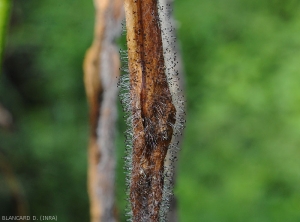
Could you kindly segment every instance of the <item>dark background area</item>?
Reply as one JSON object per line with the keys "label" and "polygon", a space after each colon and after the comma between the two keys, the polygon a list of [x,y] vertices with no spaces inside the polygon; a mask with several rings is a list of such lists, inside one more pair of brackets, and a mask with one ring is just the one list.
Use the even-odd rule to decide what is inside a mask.
{"label": "dark background area", "polygon": [[[300,1],[296,0],[176,0],[174,13],[178,23],[178,39],[180,40],[186,76],[187,122],[182,149],[179,156],[178,177],[175,192],[178,198],[180,220],[186,222],[202,221],[207,222],[295,222],[300,221],[300,105]],[[0,151],[5,159],[0,176],[0,215],[14,215],[16,211],[16,198],[4,174],[12,170],[29,215],[58,215],[58,221],[89,221],[89,210],[86,183],[88,131],[88,109],[84,91],[82,65],[85,51],[90,46],[93,36],[94,14],[93,2],[81,0],[13,0],[0,81],[0,101],[13,115],[14,123],[12,129],[0,129]],[[125,221],[124,211],[125,204],[123,163],[125,126],[120,108],[117,137],[117,200],[121,220]]]}

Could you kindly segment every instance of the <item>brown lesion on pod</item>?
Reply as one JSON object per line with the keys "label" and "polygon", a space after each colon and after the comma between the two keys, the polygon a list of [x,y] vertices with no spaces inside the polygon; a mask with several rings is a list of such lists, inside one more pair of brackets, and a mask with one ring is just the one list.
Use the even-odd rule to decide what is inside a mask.
{"label": "brown lesion on pod", "polygon": [[130,186],[130,195],[131,207],[133,215],[133,221],[159,221],[159,214],[162,201],[163,188],[164,184],[164,163],[168,148],[171,142],[176,116],[176,110],[173,104],[171,95],[165,71],[161,31],[159,22],[157,0],[125,0],[125,9],[130,78],[130,92],[133,120],[133,136],[132,167]]}

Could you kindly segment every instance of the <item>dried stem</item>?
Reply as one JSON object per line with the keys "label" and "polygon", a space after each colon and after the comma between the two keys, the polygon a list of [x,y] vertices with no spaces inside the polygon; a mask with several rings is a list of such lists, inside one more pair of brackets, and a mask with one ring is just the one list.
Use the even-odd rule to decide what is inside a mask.
{"label": "dried stem", "polygon": [[162,201],[164,182],[164,163],[168,148],[172,138],[176,115],[176,109],[172,102],[172,98],[169,87],[165,71],[161,31],[159,21],[157,2],[156,0],[125,0],[125,7],[127,34],[128,56],[130,79],[130,88],[131,110],[133,118],[133,133],[132,166],[130,186],[130,198],[133,217],[133,221],[143,222],[144,221],[159,221],[160,217],[160,209]]}
{"label": "dried stem", "polygon": [[23,189],[21,185],[18,181],[14,173],[12,168],[7,160],[7,157],[3,155],[1,151],[0,153],[0,171],[3,175],[8,187],[15,202],[16,206],[16,215],[19,216],[24,216],[28,215],[28,204],[26,199],[24,193]]}
{"label": "dried stem", "polygon": [[[162,30],[165,30],[163,36],[163,42],[164,50],[165,54],[166,66],[168,70],[167,74],[172,80],[172,84],[170,85],[170,89],[177,112],[176,113],[176,123],[178,126],[177,128],[182,128],[184,124],[185,120],[185,107],[183,97],[184,99],[184,74],[182,60],[178,42],[176,39],[177,34],[176,31],[177,26],[175,18],[173,16],[173,4],[174,0],[160,0],[160,7],[162,8],[161,23]],[[177,148],[175,150],[169,149],[167,155],[165,163],[165,171],[169,172],[170,178],[166,182],[168,185],[167,186],[173,187],[176,182],[176,175],[177,161],[174,161],[174,157],[179,148],[181,144],[182,138],[182,134],[178,134],[178,135],[172,138],[172,144],[176,144]],[[170,199],[169,211],[167,217],[167,221],[178,222],[177,198],[173,195]],[[171,196],[173,192],[167,192],[170,194],[165,194]],[[175,79],[174,76],[178,76]],[[178,125],[182,124],[182,126]]]}
{"label": "dried stem", "polygon": [[84,63],[84,79],[86,91],[90,108],[90,139],[88,159],[89,164],[88,175],[88,189],[90,200],[90,213],[92,222],[112,222],[116,221],[116,215],[114,211],[114,200],[115,196],[114,191],[115,167],[114,144],[114,138],[116,114],[117,78],[119,75],[119,55],[113,41],[120,34],[121,28],[121,21],[123,17],[122,0],[95,0],[96,16],[94,40],[92,45],[87,51]]}

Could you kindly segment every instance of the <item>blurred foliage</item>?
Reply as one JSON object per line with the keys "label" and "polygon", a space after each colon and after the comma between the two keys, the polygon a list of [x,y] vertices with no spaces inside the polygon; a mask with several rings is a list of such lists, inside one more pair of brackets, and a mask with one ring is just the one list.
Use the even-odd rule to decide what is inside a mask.
{"label": "blurred foliage", "polygon": [[[2,57],[4,45],[6,31],[7,23],[7,18],[9,14],[10,5],[11,1],[9,0],[0,0],[0,63],[2,62]],[[1,65],[0,64],[0,69],[1,69]]]}
{"label": "blurred foliage", "polygon": [[[179,158],[178,179],[175,192],[179,199],[180,220],[190,222],[198,221],[209,222],[227,221],[234,222],[300,222],[300,163],[299,159],[300,136],[300,49],[300,0],[211,0],[175,0],[175,11],[186,73],[187,123],[183,145]],[[0,150],[6,157],[24,190],[31,215],[57,215],[60,221],[88,221],[89,208],[86,187],[86,152],[88,133],[87,107],[82,80],[82,63],[85,51],[90,46],[93,34],[94,12],[92,1],[76,0],[15,0],[5,52],[3,74],[0,79],[0,102],[14,115],[14,126],[11,131],[0,129]],[[117,143],[118,171],[116,185],[120,217],[124,222],[124,178],[122,157],[124,152],[123,135],[125,128],[120,112]],[[0,173],[0,215],[14,215],[15,205],[4,177]]]}
{"label": "blurred foliage", "polygon": [[184,144],[180,156],[179,178],[176,192],[179,197],[181,221],[231,221],[251,221],[260,222],[300,221],[300,163],[299,158],[300,136],[300,62],[300,26],[299,1],[291,0],[286,1],[270,0],[216,0],[212,1],[178,0],[176,6],[176,15],[180,23],[179,35],[182,45],[183,57],[186,70],[187,122]]}
{"label": "blurred foliage", "polygon": [[[25,191],[31,215],[57,215],[60,221],[88,221],[89,210],[86,187],[86,151],[88,132],[88,126],[87,107],[82,79],[82,63],[85,51],[89,46],[92,40],[94,15],[92,2],[70,0],[66,1],[54,0],[15,0],[13,5],[9,36],[5,53],[3,74],[0,81],[0,101],[10,110],[14,117],[14,129],[7,131],[2,130],[0,136],[0,148],[9,161]],[[9,195],[9,191],[2,176],[1,183],[0,215],[14,215],[15,204]]]}

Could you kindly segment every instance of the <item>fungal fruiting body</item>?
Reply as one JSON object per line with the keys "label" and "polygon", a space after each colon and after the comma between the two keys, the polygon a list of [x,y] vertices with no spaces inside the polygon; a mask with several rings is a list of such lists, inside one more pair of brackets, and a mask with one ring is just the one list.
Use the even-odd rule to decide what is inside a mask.
{"label": "fungal fruiting body", "polygon": [[165,59],[169,59],[170,55],[166,56],[168,50],[164,50],[163,37],[161,27],[161,17],[157,0],[125,0],[125,7],[128,54],[124,53],[122,56],[128,58],[128,75],[123,75],[120,85],[128,89],[121,95],[121,99],[124,109],[128,113],[127,122],[129,126],[126,137],[128,152],[127,160],[128,180],[130,208],[129,215],[131,220],[140,222],[149,221],[159,221],[164,220],[167,209],[169,195],[170,191],[165,186],[168,174],[172,173],[165,170],[165,162],[168,150],[172,147],[176,149],[171,142],[173,137],[176,133],[176,126],[181,126],[175,123],[178,119],[177,110],[174,103],[178,104],[178,98],[174,99],[170,89],[176,82],[176,75],[170,75],[170,70],[176,68],[166,66]]}

